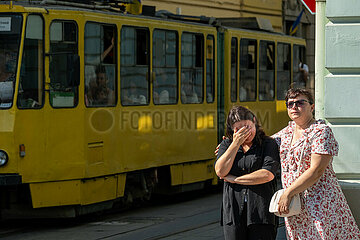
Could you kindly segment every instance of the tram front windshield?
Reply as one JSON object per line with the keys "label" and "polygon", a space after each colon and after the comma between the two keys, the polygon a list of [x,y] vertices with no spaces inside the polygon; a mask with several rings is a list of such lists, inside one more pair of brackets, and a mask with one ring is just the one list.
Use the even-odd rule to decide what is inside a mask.
{"label": "tram front windshield", "polygon": [[11,107],[13,100],[17,66],[21,33],[22,17],[21,15],[0,14],[0,108],[7,108]]}

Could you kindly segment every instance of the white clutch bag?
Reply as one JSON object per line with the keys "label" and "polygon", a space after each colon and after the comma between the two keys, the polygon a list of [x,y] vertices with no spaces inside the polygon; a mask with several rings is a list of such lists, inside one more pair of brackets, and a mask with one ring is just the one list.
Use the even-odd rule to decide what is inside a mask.
{"label": "white clutch bag", "polygon": [[289,213],[287,214],[282,214],[280,215],[278,211],[278,205],[280,198],[283,194],[284,193],[284,189],[281,189],[274,193],[270,202],[269,208],[269,212],[273,213],[277,216],[282,217],[288,217],[299,214],[301,211],[301,205],[300,196],[301,195],[297,194],[292,198],[289,208]]}

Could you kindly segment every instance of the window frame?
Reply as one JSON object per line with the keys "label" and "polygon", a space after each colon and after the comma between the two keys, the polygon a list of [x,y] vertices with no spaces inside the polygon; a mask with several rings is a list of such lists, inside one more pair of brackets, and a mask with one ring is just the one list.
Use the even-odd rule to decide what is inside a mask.
{"label": "window frame", "polygon": [[[277,60],[276,57],[275,50],[276,50],[275,46],[275,42],[272,40],[271,40],[264,39],[259,41],[259,74],[258,93],[258,97],[259,101],[263,102],[268,101],[273,101],[276,99],[275,96],[275,84],[276,80],[275,76],[276,70],[275,65]],[[273,95],[271,99],[260,99],[261,91],[261,86],[262,88],[261,81],[261,72],[265,72],[263,71],[272,71],[273,78],[272,81],[272,88],[269,89],[273,91]],[[272,69],[267,69],[267,65],[266,68],[266,70],[262,70],[261,67],[262,65],[263,67],[261,60],[261,51],[262,47],[261,43],[263,42],[268,44],[266,46],[272,45],[273,47],[273,54],[272,52],[273,60],[273,65]],[[267,54],[267,49],[265,49],[266,51]],[[271,83],[270,86],[271,88]]]}
{"label": "window frame", "polygon": [[[19,100],[19,92],[17,95],[16,103],[16,107],[20,110],[38,110],[43,108],[45,104],[45,77],[46,79],[45,72],[45,57],[46,59],[45,46],[46,43],[45,38],[45,22],[44,18],[42,14],[32,13],[26,17],[26,21],[24,21],[24,17],[25,16],[21,15],[23,19],[21,29],[25,30],[24,31],[24,36],[27,36],[26,35],[26,28],[29,16],[35,15],[40,17],[42,20],[43,33],[42,40],[43,38],[42,55],[42,60],[43,58],[42,65],[42,103],[39,108],[27,108],[19,107],[18,98]],[[22,44],[22,40],[20,38],[19,45],[18,61],[19,63],[20,52],[20,48],[22,45],[24,49],[25,44],[24,45],[25,41],[26,37],[25,37]],[[19,91],[20,85],[20,76],[19,79],[18,89],[15,89],[13,95],[13,100],[14,102],[15,90]],[[23,57],[25,56],[21,56],[21,66],[23,63]],[[22,54],[24,54],[24,50],[23,48],[22,50]],[[15,104],[13,104],[8,108],[10,108]],[[19,73],[16,74],[21,74],[21,69]],[[16,67],[18,68],[18,64]]]}
{"label": "window frame", "polygon": [[[211,88],[212,89],[211,93],[213,97],[212,96],[212,101],[208,101],[208,96],[207,98],[208,92],[208,80],[207,76],[208,70],[207,66],[208,52],[206,48],[206,67],[205,86],[205,93],[206,103],[213,103],[216,101],[215,86],[215,79],[216,61],[216,57],[215,52],[216,54],[215,43],[215,36],[212,34],[208,34],[206,37],[206,43],[208,40],[212,41],[212,69]],[[204,45],[207,46],[207,44]]]}
{"label": "window frame", "polygon": [[[204,87],[205,81],[205,50],[205,37],[204,33],[200,32],[182,31],[179,40],[181,43],[181,53],[179,52],[181,55],[180,68],[180,75],[181,73],[180,82],[180,94],[181,104],[202,104],[204,103],[204,99],[205,85]],[[195,45],[196,49],[195,56],[195,63],[191,68],[196,70],[196,69],[201,67],[202,69],[201,74],[202,72],[201,85],[201,91],[199,91],[202,95],[200,99],[198,96],[198,102],[184,102],[182,98],[183,78],[182,78],[184,66],[183,68],[183,38],[184,34],[192,35],[195,39]],[[198,49],[197,43],[198,45],[197,38],[201,36],[201,45]],[[196,65],[201,62],[201,66],[199,67]],[[197,54],[197,51],[201,51],[201,54]],[[196,58],[200,55],[201,59]],[[196,93],[197,94],[196,90],[192,90]],[[193,84],[193,88],[195,85],[197,84]]]}
{"label": "window frame", "polygon": [[[146,66],[148,67],[146,75],[148,79],[149,78],[151,69],[151,65],[150,64],[152,55],[151,50],[152,52],[151,41],[151,33],[150,28],[145,26],[127,25],[122,25],[119,31],[120,34],[119,43],[120,59],[119,57],[118,65],[120,66],[119,79],[119,90],[120,88],[119,97],[119,101],[121,105],[121,106],[125,107],[140,106],[146,106],[150,105],[151,99],[151,85],[150,81],[147,81],[147,96],[148,96],[146,104],[124,104],[122,97],[123,92],[122,85],[123,80],[122,79],[121,72],[123,67],[122,63],[122,59],[123,53],[121,53],[122,43],[122,32],[124,28],[132,28],[136,30],[145,30],[147,34],[147,43],[146,41],[147,47],[147,64],[145,65],[137,64],[137,54],[134,54],[135,58],[134,61],[134,65],[124,65],[127,66],[133,66],[131,67],[140,66]],[[135,48],[137,49],[137,44],[138,42],[136,40],[134,47]],[[137,32],[134,33],[137,34]]]}
{"label": "window frame", "polygon": [[[52,52],[50,52],[51,50],[51,35],[50,37],[51,31],[51,27],[54,22],[58,21],[63,23],[66,22],[70,22],[75,23],[76,31],[77,29],[76,35],[77,53],[76,53],[80,58],[79,51],[80,46],[79,41],[79,26],[77,22],[75,20],[71,19],[65,19],[55,18],[57,19],[52,19],[49,25],[49,53],[49,57],[51,56]],[[80,90],[80,83],[77,87],[77,90],[75,91],[76,95],[73,97],[75,97],[77,101],[76,102],[73,106],[69,107],[65,106],[61,106],[57,107],[52,104],[50,99],[51,97],[51,90],[52,89],[47,90],[49,93],[49,104],[52,108],[57,109],[69,109],[76,108],[79,104],[80,97],[80,93],[79,88]],[[81,64],[79,70],[80,74],[79,78],[79,82],[81,82]],[[50,87],[51,88],[51,84],[50,73],[49,71]],[[50,60],[49,62],[49,70],[50,68]]]}
{"label": "window frame", "polygon": [[[258,93],[258,78],[259,74],[258,69],[259,71],[258,63],[257,65],[259,54],[259,50],[258,43],[259,45],[259,40],[255,38],[251,38],[246,37],[242,38],[241,38],[239,42],[240,46],[239,55],[239,65],[238,63],[239,69],[239,81],[238,92],[237,96],[239,97],[240,102],[255,102],[257,99],[259,94]],[[241,100],[240,95],[240,89],[242,86],[242,73],[241,75],[242,70],[241,66],[242,46],[243,41],[246,41],[247,45],[246,45],[248,50],[249,46],[254,46],[254,71],[255,75],[253,81],[254,87],[252,90],[254,91],[255,97],[250,100],[247,98],[245,101]],[[247,67],[246,70],[247,70],[251,69]],[[253,45],[248,43],[254,43]]]}
{"label": "window frame", "polygon": [[[84,26],[84,31],[83,35],[84,39],[83,45],[84,53],[84,104],[86,108],[103,108],[116,107],[118,103],[118,81],[120,73],[118,73],[119,60],[118,57],[118,49],[120,45],[118,25],[116,23],[110,22],[109,22],[86,21],[83,26]],[[85,90],[87,85],[86,80],[86,66],[95,66],[94,73],[95,74],[97,66],[106,66],[109,65],[114,65],[114,89],[112,89],[114,92],[114,104],[100,105],[95,104],[91,104],[87,105],[86,102],[86,90]],[[114,55],[114,59],[115,63],[111,64],[102,62],[104,61],[101,58],[101,53],[100,56],[100,61],[97,65],[91,64],[87,64],[86,59],[86,47],[85,49],[86,41],[86,28],[87,24],[96,24],[100,26],[101,28],[108,27],[112,27],[114,31],[114,36],[113,34],[114,42],[114,51],[113,49]],[[105,36],[101,36],[100,41],[104,39],[101,38]],[[102,50],[106,52],[106,49]],[[91,79],[89,82],[90,83]]]}
{"label": "window frame", "polygon": [[[292,74],[291,70],[292,66],[291,52],[292,50],[291,43],[289,42],[277,42],[276,47],[276,70],[276,100],[285,100],[285,95],[284,98],[279,98],[280,94],[279,93],[279,85],[280,87],[279,80],[279,45],[287,46],[288,48],[288,58],[283,60],[288,60],[288,76],[289,74],[288,82],[289,84],[287,88],[285,89],[289,89],[291,87],[292,81]],[[282,71],[280,72],[284,72],[286,71]],[[285,94],[286,96],[286,93]]]}
{"label": "window frame", "polygon": [[[238,37],[232,36],[230,42],[230,84],[229,82],[230,90],[229,88],[230,100],[232,102],[237,102],[238,98],[239,72],[239,47],[239,42]],[[234,65],[233,65],[233,40],[235,40],[235,60]],[[235,79],[233,83],[233,67],[234,66],[235,66]],[[234,94],[235,94],[233,99],[233,92],[231,91],[235,91]],[[231,86],[234,82],[235,86]]]}

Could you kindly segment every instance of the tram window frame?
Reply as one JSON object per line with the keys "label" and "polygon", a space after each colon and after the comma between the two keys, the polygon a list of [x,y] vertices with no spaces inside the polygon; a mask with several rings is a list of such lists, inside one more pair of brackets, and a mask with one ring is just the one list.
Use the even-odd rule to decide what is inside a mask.
{"label": "tram window frame", "polygon": [[[178,103],[178,89],[179,83],[178,79],[179,67],[178,61],[179,51],[179,36],[177,31],[173,30],[163,29],[157,28],[153,30],[152,47],[152,70],[153,74],[152,89],[153,103],[156,105],[173,105]],[[163,40],[161,37],[163,37],[165,41],[156,40],[156,35],[157,33],[165,35],[163,36],[159,36],[159,39]],[[173,34],[175,38],[173,39],[175,44],[170,45],[171,41],[170,34]],[[156,56],[163,55],[159,62]],[[175,68],[175,74],[170,72]],[[171,82],[170,83],[169,79],[176,80]],[[157,79],[161,79],[158,84]],[[171,55],[173,55],[173,60],[171,56]],[[163,77],[164,77],[165,75],[165,81]]]}
{"label": "tram window frame", "polygon": [[[256,101],[257,95],[257,63],[258,49],[257,45],[258,41],[256,39],[244,38],[240,38],[240,50],[239,73],[239,96],[240,102],[247,102]],[[249,74],[252,70],[252,76]],[[251,62],[249,61],[251,57]]]}
{"label": "tram window frame", "polygon": [[[205,57],[204,50],[204,33],[199,33],[183,31],[181,35],[181,90],[180,88],[181,96],[181,104],[202,104],[204,101],[204,78],[205,66],[204,61]],[[184,39],[189,37],[192,39]]]}
{"label": "tram window frame", "polygon": [[[115,107],[117,103],[117,89],[118,69],[117,64],[118,30],[116,24],[100,22],[86,21],[84,29],[84,55],[85,65],[84,69],[85,73],[84,81],[84,101],[86,107]],[[98,86],[99,82],[103,86]],[[92,25],[93,29],[89,30]]]}
{"label": "tram window frame", "polygon": [[[207,103],[213,103],[215,100],[215,40],[214,35],[207,35],[206,42],[206,99]],[[208,47],[211,46],[211,49]],[[211,44],[208,43],[211,42]]]}
{"label": "tram window frame", "polygon": [[288,90],[291,85],[291,43],[279,42],[277,44],[277,96],[277,100],[283,100],[285,99],[287,88]]}
{"label": "tram window frame", "polygon": [[[275,55],[275,44],[273,41],[265,40],[260,40],[259,51],[259,100],[262,101],[273,101],[275,98],[275,60],[276,62]],[[272,59],[270,58],[269,60],[269,54],[268,54],[270,50],[269,46],[272,46]],[[269,86],[268,92],[267,90],[266,86]],[[264,85],[264,83],[268,83],[268,85]],[[267,47],[264,50],[263,46]],[[266,76],[266,75],[270,74],[270,76]],[[267,74],[264,76],[265,72]]]}
{"label": "tram window frame", "polygon": [[231,102],[235,102],[237,101],[237,97],[238,75],[238,64],[239,60],[238,59],[239,55],[238,38],[236,37],[232,37],[231,39],[230,58],[230,98]]}
{"label": "tram window frame", "polygon": [[[148,81],[150,74],[150,32],[149,28],[129,25],[125,25],[121,27],[120,36],[120,97],[122,106],[140,106],[149,105],[150,101],[150,81]],[[125,35],[124,31],[131,28],[134,32],[133,39],[133,45],[123,45],[124,42],[129,40],[123,38]],[[129,81],[125,78],[127,78],[124,74],[124,69],[131,69],[127,74],[131,75],[132,74],[137,76],[140,75],[140,80],[133,78]],[[133,58],[124,58],[128,55],[133,56]],[[135,91],[136,94],[131,94],[131,91]],[[144,36],[145,34],[145,41],[142,41]],[[144,72],[139,72],[141,68]],[[127,92],[131,95],[126,96]],[[141,34],[143,38],[140,38]]]}
{"label": "tram window frame", "polygon": [[[21,110],[27,109],[39,109],[43,108],[45,100],[45,93],[44,89],[45,83],[45,22],[43,16],[39,14],[31,14],[27,16],[25,26],[25,37],[23,47],[23,53],[20,72],[18,92],[17,103],[17,108]],[[41,69],[39,69],[39,64],[35,67],[28,65],[33,63],[37,64],[40,61],[34,61],[34,59],[30,57],[26,59],[26,55],[30,55],[26,49],[27,47],[27,39],[33,39],[34,36],[30,36],[34,34],[34,31],[27,31],[29,20],[31,16],[36,16],[40,18],[42,22],[42,47],[36,50],[42,49],[42,53],[37,55],[41,57]],[[37,70],[38,77],[37,84],[37,88],[35,91],[39,95],[37,100],[28,96],[25,100],[20,98],[24,95],[30,95],[34,93],[34,89],[33,88],[23,87],[22,81],[28,76],[27,72],[32,72],[33,68]],[[29,50],[34,50],[33,45],[29,44]],[[26,88],[31,93],[25,94],[26,90]],[[39,82],[39,74],[42,79]],[[30,76],[29,79],[37,79]],[[30,81],[23,81],[27,83]],[[26,62],[24,61],[29,60]],[[21,101],[24,100],[24,102]]]}
{"label": "tram window frame", "polygon": [[[49,99],[50,105],[54,108],[73,108],[77,107],[79,100],[79,89],[80,75],[76,73],[80,73],[79,46],[79,28],[77,22],[73,20],[63,19],[53,19],[49,27],[49,33],[50,51],[48,54],[50,59],[49,64],[49,74],[50,82]],[[57,49],[59,46],[64,47],[60,44],[70,47],[73,43],[74,48],[69,51],[60,49],[55,52],[53,48]],[[56,24],[61,24],[61,29],[56,28],[52,28]],[[66,79],[66,84],[63,85],[62,79]],[[71,37],[71,32],[75,30],[75,33]],[[59,77],[58,81],[54,81],[53,78],[55,79]],[[52,59],[57,59],[53,64]],[[72,23],[72,28],[66,27],[71,25]],[[59,36],[59,31],[62,34]],[[64,70],[60,68],[65,67]],[[57,72],[61,70],[61,73]]]}
{"label": "tram window frame", "polygon": [[[292,69],[293,67],[292,73],[293,71],[292,78],[292,86],[295,87],[304,87],[307,85],[304,86],[298,83],[299,78],[301,78],[303,77],[300,70],[300,62],[304,63],[305,57],[306,56],[305,53],[306,49],[304,45],[296,44],[294,44],[292,50],[293,52],[292,57],[293,55],[293,60]],[[296,50],[294,49],[299,48]]]}

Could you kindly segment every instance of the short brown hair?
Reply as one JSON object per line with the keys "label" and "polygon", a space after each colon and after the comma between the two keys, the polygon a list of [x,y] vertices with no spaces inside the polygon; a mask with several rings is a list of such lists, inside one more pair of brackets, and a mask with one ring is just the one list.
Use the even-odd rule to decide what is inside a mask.
{"label": "short brown hair", "polygon": [[306,97],[310,104],[312,104],[314,103],[314,99],[312,94],[308,89],[302,88],[290,88],[287,92],[287,93],[285,97],[285,101],[288,101],[289,98],[295,98],[299,96],[300,95],[304,95]]}

